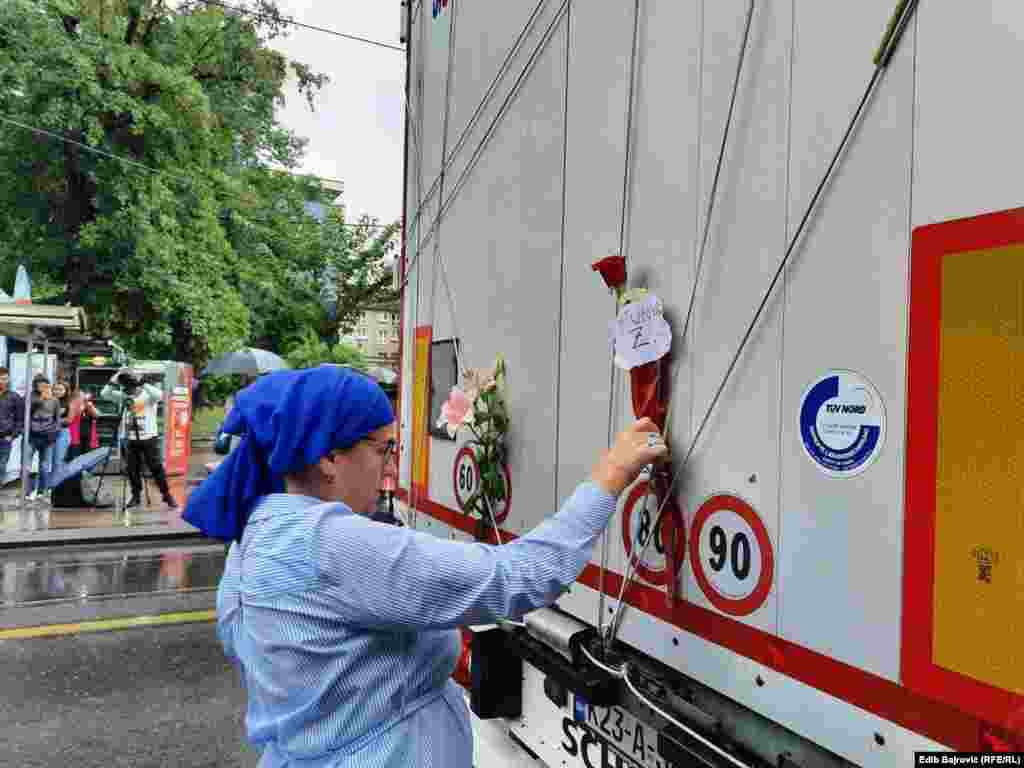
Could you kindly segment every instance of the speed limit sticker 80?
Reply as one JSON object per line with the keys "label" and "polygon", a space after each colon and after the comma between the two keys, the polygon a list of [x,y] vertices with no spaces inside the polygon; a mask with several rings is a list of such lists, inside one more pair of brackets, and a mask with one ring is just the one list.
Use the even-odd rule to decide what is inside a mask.
{"label": "speed limit sticker 80", "polygon": [[709,602],[723,612],[736,616],[747,616],[762,606],[771,590],[774,567],[774,555],[770,538],[763,522],[751,505],[739,497],[728,494],[720,494],[707,499],[698,510],[693,523],[690,541],[691,566],[695,579]]}
{"label": "speed limit sticker 80", "polygon": [[[636,572],[644,581],[657,586],[667,586],[678,572],[686,554],[684,525],[681,513],[674,499],[670,498],[665,504],[661,522],[653,529],[659,514],[660,502],[651,489],[647,480],[641,479],[633,488],[627,497],[622,518],[622,538],[627,558],[636,560]],[[654,537],[653,545],[647,548],[642,561],[638,559],[650,536]],[[673,545],[675,550],[668,550]]]}

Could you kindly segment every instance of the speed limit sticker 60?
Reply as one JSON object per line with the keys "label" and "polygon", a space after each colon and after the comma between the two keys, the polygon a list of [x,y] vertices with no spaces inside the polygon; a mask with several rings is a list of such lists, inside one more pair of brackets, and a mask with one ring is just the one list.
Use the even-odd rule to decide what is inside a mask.
{"label": "speed limit sticker 60", "polygon": [[456,457],[453,469],[453,480],[455,496],[460,508],[464,509],[468,501],[480,486],[480,472],[475,453],[471,446],[464,446],[459,452]]}
{"label": "speed limit sticker 60", "polygon": [[[480,467],[474,449],[472,445],[466,445],[457,453],[453,468],[453,486],[456,500],[460,508],[464,510],[468,502],[480,488],[482,480]],[[500,524],[504,522],[508,515],[511,503],[511,483],[510,474],[506,464],[503,468],[505,498],[498,502],[492,511],[496,523]]]}
{"label": "speed limit sticker 60", "polygon": [[736,616],[746,616],[755,611],[764,604],[773,584],[774,556],[771,541],[766,528],[754,509],[744,500],[729,494],[720,494],[707,499],[696,512],[690,539],[690,559],[694,577],[707,599],[722,612]]}

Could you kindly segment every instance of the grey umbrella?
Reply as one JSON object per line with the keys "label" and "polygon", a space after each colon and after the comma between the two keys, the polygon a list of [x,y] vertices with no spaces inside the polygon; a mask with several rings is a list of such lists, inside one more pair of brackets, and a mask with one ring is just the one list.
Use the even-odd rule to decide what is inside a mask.
{"label": "grey umbrella", "polygon": [[397,373],[390,369],[378,366],[370,368],[367,372],[367,375],[380,383],[387,385],[395,383],[398,377]]}
{"label": "grey umbrella", "polygon": [[202,371],[202,376],[217,375],[229,375],[234,374],[255,376],[272,371],[290,368],[287,362],[277,355],[269,351],[255,348],[243,348],[243,349],[225,354],[210,362],[208,366]]}

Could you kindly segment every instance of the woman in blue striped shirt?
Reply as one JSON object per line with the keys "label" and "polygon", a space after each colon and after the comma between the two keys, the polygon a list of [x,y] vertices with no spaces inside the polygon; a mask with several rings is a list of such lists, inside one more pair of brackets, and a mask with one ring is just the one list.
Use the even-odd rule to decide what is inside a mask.
{"label": "woman in blue striped shirt", "polygon": [[217,596],[218,632],[228,657],[237,663],[248,691],[247,732],[250,741],[263,749],[260,768],[399,768],[471,768],[472,736],[465,699],[450,678],[460,651],[458,627],[517,617],[552,603],[588,564],[595,542],[615,511],[617,497],[646,464],[662,459],[667,451],[651,421],[642,419],[623,432],[557,513],[525,536],[503,546],[455,542],[368,520],[376,502],[379,479],[393,443],[394,416],[384,392],[371,380],[340,367],[271,373],[240,393],[224,430],[244,435],[240,445],[189,500],[184,517],[209,535],[233,541]]}

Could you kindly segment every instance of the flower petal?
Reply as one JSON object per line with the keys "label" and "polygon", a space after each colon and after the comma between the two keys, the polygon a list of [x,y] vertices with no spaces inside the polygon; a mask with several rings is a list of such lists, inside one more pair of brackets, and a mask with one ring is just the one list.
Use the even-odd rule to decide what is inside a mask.
{"label": "flower petal", "polygon": [[599,272],[608,287],[614,289],[623,286],[627,281],[625,259],[620,255],[613,255],[604,258],[592,264],[592,269]]}

